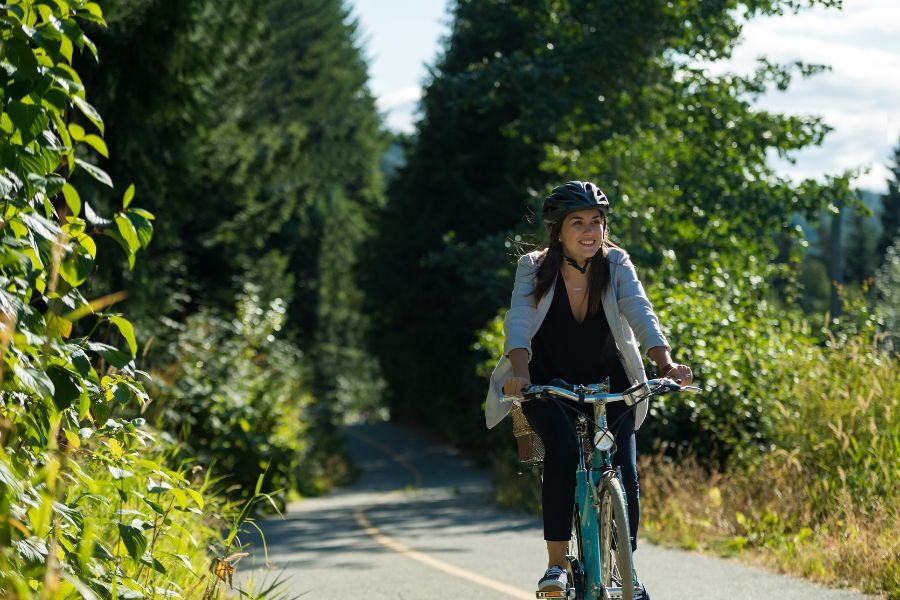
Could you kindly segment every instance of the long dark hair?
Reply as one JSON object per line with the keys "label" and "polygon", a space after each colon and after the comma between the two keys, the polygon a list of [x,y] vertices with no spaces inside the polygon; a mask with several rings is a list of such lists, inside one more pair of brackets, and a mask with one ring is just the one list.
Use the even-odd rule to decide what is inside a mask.
{"label": "long dark hair", "polygon": [[[536,305],[550,290],[563,265],[563,249],[560,239],[564,218],[551,226],[549,234],[550,239],[549,245],[543,252],[540,265],[537,272],[535,286],[533,294]],[[602,308],[602,297],[609,285],[610,273],[607,251],[608,247],[617,247],[608,240],[608,232],[604,219],[604,236],[600,249],[591,261],[588,279],[588,317],[596,315]]]}

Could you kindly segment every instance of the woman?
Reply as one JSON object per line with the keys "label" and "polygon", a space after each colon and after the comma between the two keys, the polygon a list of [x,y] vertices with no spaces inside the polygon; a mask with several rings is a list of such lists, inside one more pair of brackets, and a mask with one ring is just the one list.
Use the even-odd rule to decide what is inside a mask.
{"label": "woman", "polygon": [[[607,223],[609,203],[604,193],[590,182],[571,181],[554,189],[544,202],[541,215],[551,234],[548,248],[523,255],[518,263],[510,308],[504,322],[504,356],[493,372],[486,404],[486,424],[492,428],[506,416],[511,404],[502,401],[503,395],[521,397],[522,389],[531,384],[548,384],[554,377],[578,384],[598,383],[610,378],[610,391],[619,392],[647,380],[637,343],[656,364],[659,374],[688,384],[693,380],[690,368],[672,361],[668,344],[627,253],[609,242]],[[548,569],[539,581],[539,590],[561,590],[566,588],[565,557],[571,534],[578,449],[571,427],[577,410],[586,410],[575,405],[563,411],[549,402],[523,402],[522,411],[545,445],[544,472],[542,494],[544,533],[548,555]],[[607,408],[608,423],[619,423],[613,465],[620,467],[628,505],[633,549],[636,544],[640,512],[635,435],[647,413],[647,403],[638,404],[633,410],[622,403],[611,403]]]}

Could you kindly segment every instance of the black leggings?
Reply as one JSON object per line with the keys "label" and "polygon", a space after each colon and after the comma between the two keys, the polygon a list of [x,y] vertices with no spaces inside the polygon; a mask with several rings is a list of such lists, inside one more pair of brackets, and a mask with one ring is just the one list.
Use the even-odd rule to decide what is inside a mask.
{"label": "black leggings", "polygon": [[[581,411],[592,419],[593,408],[562,401],[563,406],[553,401],[534,400],[522,403],[522,409],[529,422],[544,443],[545,451],[542,491],[542,508],[544,528],[544,539],[548,541],[570,541],[575,500],[576,470],[578,462],[578,443],[574,433],[575,416]],[[618,429],[613,464],[620,469],[628,507],[628,515],[633,551],[637,546],[637,534],[640,517],[639,486],[634,425],[634,412],[619,401],[607,406],[607,424],[614,431]]]}

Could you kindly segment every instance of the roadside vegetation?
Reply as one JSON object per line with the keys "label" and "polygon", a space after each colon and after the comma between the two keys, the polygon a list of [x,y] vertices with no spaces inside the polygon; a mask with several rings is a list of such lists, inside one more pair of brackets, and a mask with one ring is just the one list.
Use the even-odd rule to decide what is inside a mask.
{"label": "roadside vegetation", "polygon": [[[350,132],[360,123],[373,142],[343,156],[377,182],[377,121],[371,97],[357,94],[355,81],[366,76],[340,2],[330,2],[330,11],[313,13],[296,3],[286,13],[276,1],[247,2],[240,19],[208,2],[117,1],[106,16],[98,3],[85,0],[20,1],[0,6],[2,74],[0,143],[0,472],[0,596],[7,598],[168,598],[281,597],[283,580],[242,579],[244,590],[237,589],[239,563],[249,552],[264,560],[265,548],[244,546],[240,538],[260,513],[274,513],[298,492],[319,493],[350,477],[336,428],[345,414],[356,379],[335,380],[336,361],[360,351],[341,336],[360,336],[359,319],[338,272],[315,270],[322,302],[292,303],[292,277],[284,272],[291,257],[270,253],[267,248],[312,252],[304,241],[233,247],[212,263],[200,255],[235,240],[223,218],[248,222],[233,209],[239,205],[261,220],[251,226],[258,241],[279,228],[262,205],[265,185],[284,186],[286,177],[296,184],[297,159],[252,171],[262,179],[239,183],[232,178],[262,156],[233,149],[228,167],[213,169],[220,178],[196,177],[231,139],[221,134],[246,117],[236,103],[261,101],[248,95],[213,106],[209,102],[235,79],[221,76],[226,67],[245,75],[264,35],[270,43],[293,39],[292,29],[319,22],[305,42],[340,48],[326,69],[346,63],[347,98],[358,108],[356,119],[341,115]],[[281,220],[295,218],[305,194],[279,196]],[[299,311],[326,331],[301,347]],[[330,186],[329,206],[351,201],[338,186]],[[291,140],[279,137],[267,148],[282,157]],[[281,124],[258,124],[261,130],[281,132]],[[255,77],[271,76],[273,68],[261,70],[254,62]],[[244,200],[254,192],[259,203],[252,210]],[[314,398],[328,398],[322,409],[313,411]],[[377,389],[377,373],[366,380],[370,390]],[[307,112],[305,118],[325,126],[320,117]]]}

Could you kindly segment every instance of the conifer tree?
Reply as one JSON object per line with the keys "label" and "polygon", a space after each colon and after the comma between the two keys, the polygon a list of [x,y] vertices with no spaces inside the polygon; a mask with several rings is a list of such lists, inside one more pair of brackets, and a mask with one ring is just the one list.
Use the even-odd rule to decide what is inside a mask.
{"label": "conifer tree", "polygon": [[888,189],[887,193],[882,196],[883,209],[881,213],[881,235],[878,242],[877,253],[878,257],[885,257],[887,250],[900,235],[900,142],[893,150],[892,164],[888,166],[892,174],[887,181]]}
{"label": "conifer tree", "polygon": [[861,283],[873,276],[878,266],[878,260],[876,254],[876,240],[875,230],[868,220],[868,216],[858,209],[851,212],[848,222],[848,232],[845,244],[846,248],[845,259],[846,267],[844,275],[847,282]]}

